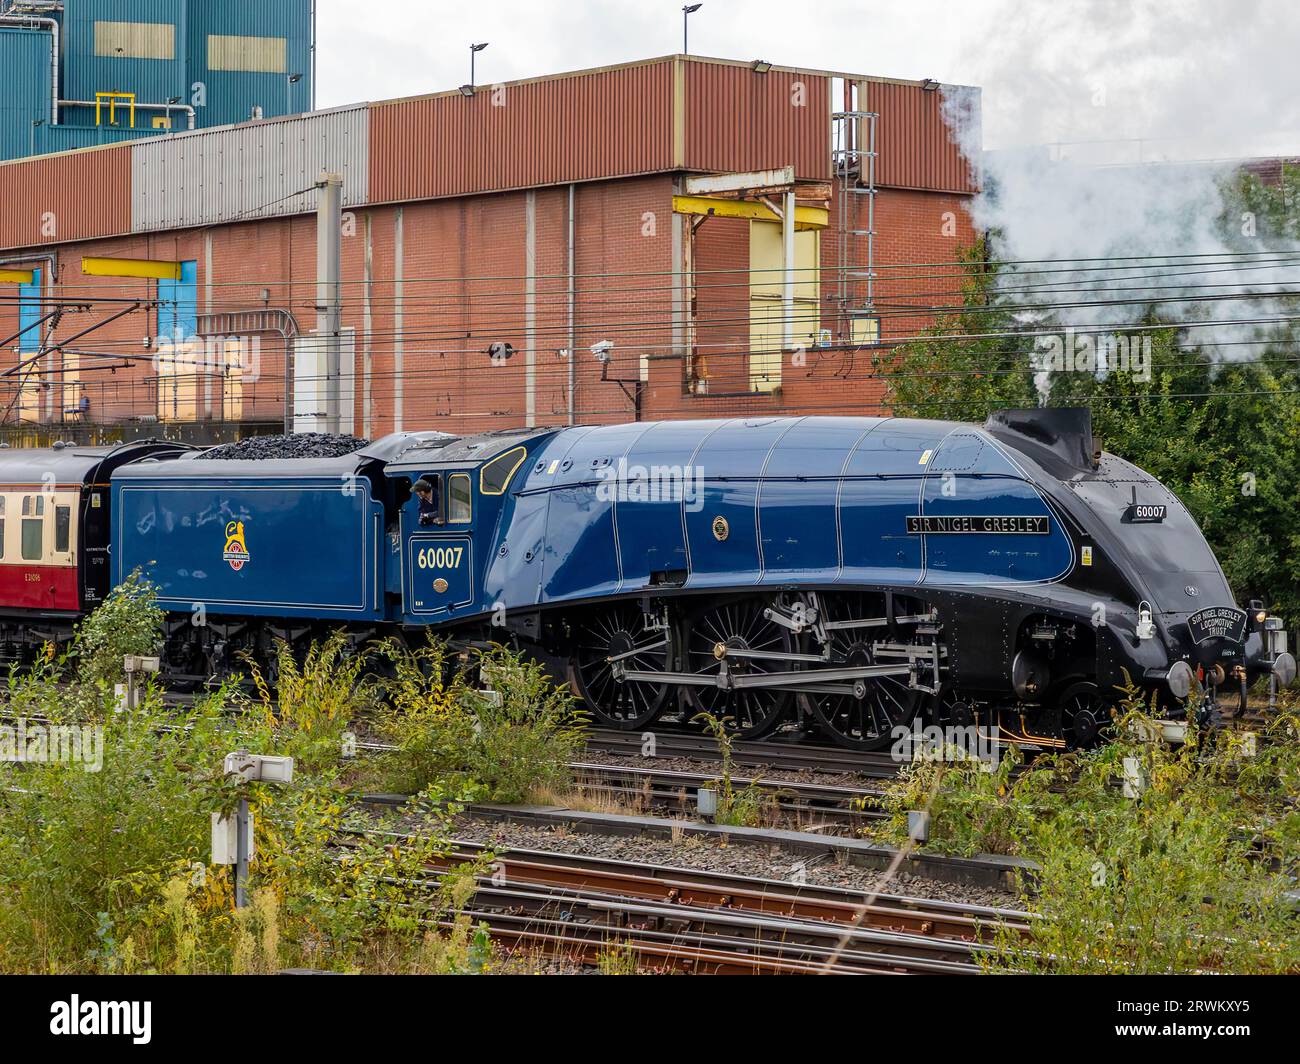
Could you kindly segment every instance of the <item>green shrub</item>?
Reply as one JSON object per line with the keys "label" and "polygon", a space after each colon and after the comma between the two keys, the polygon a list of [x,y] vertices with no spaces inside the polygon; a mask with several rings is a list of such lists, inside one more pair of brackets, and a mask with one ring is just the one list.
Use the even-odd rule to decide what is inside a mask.
{"label": "green shrub", "polygon": [[377,707],[374,722],[377,734],[398,749],[380,757],[374,775],[383,789],[408,794],[423,791],[444,777],[465,775],[465,751],[473,736],[473,722],[464,708],[470,689],[463,664],[452,660],[443,642],[429,635],[421,646],[411,647],[393,638],[381,643],[376,657],[383,663],[385,676],[379,683],[384,696],[381,705]]}
{"label": "green shrub", "polygon": [[713,819],[715,824],[737,826],[758,826],[765,822],[774,823],[781,818],[777,794],[753,783],[741,789],[736,788],[732,773],[735,720],[729,716],[720,717],[707,711],[702,711],[692,716],[692,722],[700,724],[718,745],[721,769],[717,784],[717,809]]}
{"label": "green shrub", "polygon": [[1003,752],[996,766],[977,759],[954,756],[944,760],[930,759],[917,760],[903,768],[878,797],[863,799],[862,806],[883,809],[887,818],[868,830],[885,841],[901,844],[908,838],[908,812],[925,809],[930,813],[929,849],[968,856],[980,852],[1014,855],[1021,853],[1044,803],[1042,792],[1054,785],[1056,763],[1045,760],[1034,772],[1016,775],[1022,759],[1015,746]]}
{"label": "green shrub", "polygon": [[473,662],[486,689],[476,689],[467,681],[468,667],[451,665],[445,650],[431,640],[415,651],[391,642],[383,647],[392,675],[383,683],[389,705],[377,716],[377,731],[399,749],[383,760],[383,780],[406,794],[440,784],[462,793],[475,793],[495,801],[519,802],[538,792],[562,790],[573,781],[569,765],[582,747],[585,719],[568,688],[556,684],[539,663],[498,645],[477,652]]}
{"label": "green shrub", "polygon": [[[1060,799],[1049,813],[1031,822],[1024,850],[1040,864],[1032,890],[1024,891],[1023,904],[1039,917],[1028,940],[1000,933],[1000,952],[986,960],[989,968],[1078,973],[1284,972],[1300,964],[1300,927],[1285,893],[1292,881],[1269,866],[1277,851],[1252,831],[1250,812],[1238,803],[1235,790],[1222,781],[1222,752],[1199,753],[1191,744],[1173,750],[1161,744],[1119,740],[1097,755],[1082,759],[1078,790]],[[1125,757],[1137,760],[1147,784],[1139,797],[1127,798],[1115,783]]]}
{"label": "green shrub", "polygon": [[[1157,739],[1161,729],[1139,689],[1127,687],[1107,744],[1095,750],[1042,756],[1022,767],[1018,756],[1004,756],[993,773],[970,761],[919,762],[905,769],[879,800],[889,816],[874,832],[894,843],[905,841],[907,810],[931,811],[931,848],[965,854],[994,851],[1031,858],[1039,867],[1020,884],[1021,904],[1035,916],[1028,937],[1004,928],[995,932],[996,951],[981,961],[991,971],[1022,970],[1062,973],[1281,972],[1300,966],[1300,922],[1286,893],[1293,883],[1300,823],[1295,811],[1300,791],[1300,732],[1289,712],[1270,725],[1255,757],[1243,757],[1243,739],[1234,733],[1191,730],[1186,742],[1175,747]],[[1139,795],[1124,795],[1125,766],[1142,781]]]}
{"label": "green shrub", "polygon": [[367,675],[369,654],[354,651],[345,632],[337,630],[322,641],[312,643],[300,662],[289,644],[277,640],[273,687],[257,661],[248,659],[248,668],[258,696],[248,709],[259,711],[266,726],[278,726],[288,742],[283,752],[314,769],[338,764],[344,737],[358,719],[376,711],[379,690],[375,681]]}
{"label": "green shrub", "polygon": [[[24,738],[33,740],[46,721],[83,724],[98,755],[78,761],[0,762],[0,972],[268,972],[287,966],[369,971],[483,971],[492,960],[483,933],[455,911],[468,898],[486,857],[442,876],[429,872],[430,864],[447,853],[447,813],[433,809],[399,835],[379,833],[384,825],[353,811],[339,780],[341,731],[373,706],[373,691],[340,635],[315,645],[300,667],[283,650],[277,663],[282,681],[274,696],[261,681],[259,698],[252,703],[224,688],[190,705],[169,705],[153,686],[131,712],[118,712],[109,682],[121,654],[156,649],[161,615],[152,605],[152,592],[134,580],[84,623],[77,636],[83,669],[66,684],[58,663],[48,658],[8,674],[9,714],[24,719]],[[230,868],[209,865],[211,816],[232,811],[241,795],[248,799],[255,821],[257,856],[250,869],[251,908],[234,911]],[[223,776],[224,756],[239,749],[255,753],[293,754],[298,760],[291,786],[236,785]],[[0,742],[17,747],[14,724]]]}
{"label": "green shrub", "polygon": [[111,590],[105,601],[77,626],[73,652],[80,662],[79,676],[82,680],[112,685],[125,679],[123,660],[126,655],[156,655],[162,644],[162,625],[164,613],[156,604],[158,587],[142,577],[140,570],[136,569],[119,585]]}

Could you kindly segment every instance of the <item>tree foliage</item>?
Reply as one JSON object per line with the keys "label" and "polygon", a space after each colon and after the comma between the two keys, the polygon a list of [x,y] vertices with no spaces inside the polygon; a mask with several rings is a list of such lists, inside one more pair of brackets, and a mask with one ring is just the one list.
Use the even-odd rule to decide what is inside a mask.
{"label": "tree foliage", "polygon": [[[1183,318],[1200,313],[1195,307],[1136,307],[1131,320],[1145,323],[1150,340],[1150,380],[1138,380],[1131,373],[1063,373],[1034,381],[1040,363],[1034,335],[988,335],[1068,328],[1068,309],[1055,320],[1017,299],[1014,283],[998,288],[1005,267],[989,259],[998,237],[994,232],[967,255],[960,310],[944,318],[922,338],[877,359],[877,369],[886,379],[895,414],[983,422],[992,409],[1046,405],[1087,405],[1091,409],[1094,435],[1106,448],[1153,474],[1179,497],[1200,525],[1240,601],[1258,597],[1293,623],[1300,621],[1300,394],[1293,327],[1281,327],[1262,341],[1214,351],[1200,345],[1201,336],[1214,330],[1184,328]],[[1288,170],[1281,188],[1266,186],[1250,175],[1241,175],[1227,192],[1222,227],[1230,245],[1258,252],[1266,242],[1294,239],[1298,226],[1290,196],[1300,171]],[[1233,220],[1250,212],[1256,235],[1248,241],[1232,228]]]}

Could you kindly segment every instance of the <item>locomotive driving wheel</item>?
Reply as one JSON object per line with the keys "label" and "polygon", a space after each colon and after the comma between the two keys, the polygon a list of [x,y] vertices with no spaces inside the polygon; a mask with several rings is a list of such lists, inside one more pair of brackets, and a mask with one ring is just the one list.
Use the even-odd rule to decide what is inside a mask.
{"label": "locomotive driving wheel", "polygon": [[668,632],[648,627],[644,613],[635,604],[618,604],[586,616],[573,627],[574,648],[569,667],[572,684],[601,725],[632,731],[648,724],[663,710],[670,693],[669,685],[622,679],[616,673],[614,658],[626,668],[639,671],[664,672],[669,668],[672,654],[672,639]]}
{"label": "locomotive driving wheel", "polygon": [[1071,749],[1084,749],[1097,745],[1111,718],[1110,708],[1102,698],[1096,685],[1087,681],[1074,684],[1062,692],[1059,700],[1060,728],[1062,736]]}
{"label": "locomotive driving wheel", "polygon": [[[891,744],[895,727],[910,724],[921,708],[922,692],[910,688],[907,676],[866,677],[833,685],[834,691],[806,692],[799,695],[802,704],[816,719],[824,733],[836,744],[853,749],[874,750]],[[877,660],[872,643],[888,638],[884,627],[845,627],[826,630],[832,648],[830,666],[868,667],[886,662]],[[819,601],[823,621],[840,623],[879,617],[884,613],[884,601],[876,596],[861,594],[826,594]],[[902,603],[896,606],[898,613],[916,614],[921,607]],[[909,625],[900,625],[899,639],[905,639]]]}
{"label": "locomotive driving wheel", "polygon": [[[750,597],[698,610],[688,618],[684,642],[684,671],[704,676],[718,676],[724,667],[734,677],[752,677],[795,669],[793,662],[762,656],[773,653],[790,653],[793,649],[790,631],[763,616],[770,600]],[[707,712],[719,718],[731,717],[730,729],[740,738],[756,738],[768,734],[783,720],[794,700],[790,692],[782,688],[747,687],[728,689],[715,686],[689,685],[688,694],[692,713]]]}

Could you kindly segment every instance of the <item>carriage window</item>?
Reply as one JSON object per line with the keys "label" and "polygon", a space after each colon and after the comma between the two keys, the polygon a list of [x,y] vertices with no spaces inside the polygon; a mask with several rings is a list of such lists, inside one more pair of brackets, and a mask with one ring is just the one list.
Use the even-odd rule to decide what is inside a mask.
{"label": "carriage window", "polygon": [[455,474],[449,477],[448,489],[449,495],[449,523],[467,523],[471,521],[472,509],[471,494],[472,490],[470,477],[465,474]]}
{"label": "carriage window", "polygon": [[55,506],[55,552],[68,552],[70,548],[70,507],[64,506]]}
{"label": "carriage window", "polygon": [[40,561],[43,557],[43,518],[30,518],[24,517],[21,523],[21,555],[24,560],[33,561]]}
{"label": "carriage window", "polygon": [[480,472],[480,489],[484,495],[503,495],[512,477],[526,457],[526,451],[522,446],[505,452],[486,464]]}
{"label": "carriage window", "polygon": [[29,495],[23,497],[22,513],[24,517],[39,516],[43,516],[45,512],[45,500],[43,495]]}
{"label": "carriage window", "polygon": [[5,526],[6,496],[0,494],[0,559],[4,558],[4,549],[5,545],[4,540]]}

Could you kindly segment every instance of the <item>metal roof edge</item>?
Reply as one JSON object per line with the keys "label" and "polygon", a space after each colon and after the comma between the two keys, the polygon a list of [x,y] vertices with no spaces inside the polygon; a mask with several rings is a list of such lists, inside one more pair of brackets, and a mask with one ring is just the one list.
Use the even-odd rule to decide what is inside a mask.
{"label": "metal roof edge", "polygon": [[47,160],[104,151],[121,150],[129,150],[135,142],[129,141],[121,141],[109,144],[90,145],[66,150],[0,161],[0,168],[28,164],[34,164]]}
{"label": "metal roof edge", "polygon": [[[756,60],[740,60],[680,53],[594,67],[577,69],[507,81],[491,81],[482,83],[478,88],[501,86],[508,88],[593,75],[647,66],[679,62],[742,68],[751,68]],[[773,63],[769,69],[776,72],[815,76],[834,77],[880,84],[893,84],[919,87],[931,78],[906,79],[890,78],[859,73]],[[376,108],[406,103],[461,95],[459,87],[450,89],[371,102],[365,106]],[[939,82],[941,88],[980,91],[978,87]]]}
{"label": "metal roof edge", "polygon": [[211,134],[311,119],[347,112],[367,112],[372,105],[366,101],[336,107],[283,115],[278,115],[260,119],[249,119],[241,122],[191,129],[173,130],[167,133],[141,137],[138,141],[125,142],[125,146],[134,147],[141,144],[168,143],[184,139]]}

